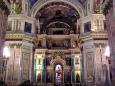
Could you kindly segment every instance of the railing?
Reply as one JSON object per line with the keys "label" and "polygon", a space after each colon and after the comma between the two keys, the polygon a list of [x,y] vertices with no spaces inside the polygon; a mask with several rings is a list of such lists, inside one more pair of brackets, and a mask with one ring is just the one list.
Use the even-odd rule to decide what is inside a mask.
{"label": "railing", "polygon": [[94,83],[89,84],[83,83],[65,83],[61,85],[55,85],[52,83],[39,83],[32,85],[35,86],[100,86]]}

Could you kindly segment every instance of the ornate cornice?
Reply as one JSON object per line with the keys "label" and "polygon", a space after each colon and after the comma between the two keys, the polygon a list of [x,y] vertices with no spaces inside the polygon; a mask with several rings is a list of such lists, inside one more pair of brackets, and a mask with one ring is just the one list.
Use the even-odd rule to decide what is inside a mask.
{"label": "ornate cornice", "polygon": [[48,49],[36,49],[35,53],[36,51],[36,54],[39,53],[37,54],[41,53],[41,54],[46,52]]}
{"label": "ornate cornice", "polygon": [[26,40],[32,42],[33,42],[35,37],[32,35],[31,35],[20,33],[11,34],[13,33],[7,33],[5,37],[6,40],[11,40],[11,41],[15,40],[13,41],[18,40]]}
{"label": "ornate cornice", "polygon": [[106,31],[102,32],[92,32],[81,35],[80,38],[82,41],[95,40],[108,40],[108,35]]}
{"label": "ornate cornice", "polygon": [[29,21],[34,21],[34,18],[32,18],[23,14],[13,14],[9,15],[9,20],[12,19],[19,19]]}
{"label": "ornate cornice", "polygon": [[19,48],[23,45],[20,43],[13,43],[9,44],[10,48]]}
{"label": "ornate cornice", "polygon": [[80,53],[80,48],[72,48],[68,50],[72,51],[70,52],[74,54]]}

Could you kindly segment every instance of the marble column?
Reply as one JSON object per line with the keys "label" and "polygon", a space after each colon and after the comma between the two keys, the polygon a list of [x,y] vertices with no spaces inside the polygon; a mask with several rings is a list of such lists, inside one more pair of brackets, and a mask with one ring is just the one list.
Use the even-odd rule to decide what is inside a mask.
{"label": "marble column", "polygon": [[16,44],[16,43],[12,45],[13,44],[9,44],[5,43],[7,45],[9,45],[10,49],[10,56],[8,60],[7,67],[7,69],[6,76],[7,74],[6,78],[6,82],[9,83],[14,84],[15,85],[20,83],[20,77],[21,71],[20,73],[21,69],[20,60],[20,56],[21,52],[20,51],[21,47],[20,49],[21,45],[20,44]]}
{"label": "marble column", "polygon": [[[5,39],[5,34],[8,27],[7,18],[7,13],[6,15],[5,10],[2,9],[0,5],[0,57],[2,57],[3,51],[3,47]],[[4,7],[4,6],[3,5],[3,7]]]}
{"label": "marble column", "polygon": [[[109,66],[107,57],[103,54],[105,54],[106,47],[107,45],[103,43],[104,44],[95,44],[95,52],[96,56],[94,60],[95,60],[94,65],[95,63],[95,83],[105,86],[104,84],[107,84],[107,86],[110,86],[110,79]],[[107,67],[107,71],[105,68],[106,67]],[[108,79],[106,82],[105,79]],[[103,66],[105,65],[105,67]],[[107,72],[108,70],[108,74]],[[98,66],[99,65],[101,66]]]}
{"label": "marble column", "polygon": [[[0,71],[2,70],[5,71],[6,74],[6,69],[6,65],[4,65],[4,62],[6,62],[3,57],[3,51],[5,39],[6,30],[8,29],[8,21],[7,23],[9,11],[7,6],[5,2],[2,0],[0,0]],[[2,80],[4,78],[5,80],[4,73],[3,72],[0,72],[0,80]],[[5,70],[4,70],[4,69],[5,69]]]}
{"label": "marble column", "polygon": [[[105,48],[108,43],[108,41],[106,40],[101,39],[102,40],[93,40],[96,39],[103,38],[104,36],[104,39],[108,38],[107,37],[107,33],[103,32],[99,32],[101,33],[96,34],[98,33],[94,33],[91,35],[95,34],[96,35],[95,37],[93,36],[85,39],[84,37],[83,41],[84,39],[84,43],[82,44],[83,48],[83,53],[82,51],[84,63],[84,71],[85,69],[84,74],[85,76],[84,77],[87,84],[93,84],[95,83],[102,86],[102,84],[105,84],[106,82],[104,77],[106,77],[103,71],[104,71],[103,66],[103,65],[107,65],[105,66],[109,67],[108,61],[105,56],[104,54],[105,52]],[[106,70],[109,71],[109,68]],[[109,79],[106,81],[109,82]],[[90,32],[89,36],[91,34]],[[109,83],[108,86],[110,85]],[[85,41],[86,40],[88,41]],[[109,73],[108,74],[109,76]]]}
{"label": "marble column", "polygon": [[39,18],[37,21],[38,21],[37,25],[38,23],[38,34],[40,34],[40,23]]}
{"label": "marble column", "polygon": [[46,48],[46,37],[45,35],[42,41],[42,47],[45,48]]}
{"label": "marble column", "polygon": [[[115,19],[115,10],[114,12],[115,8],[114,5],[113,6],[111,2],[112,0],[109,0],[111,1],[107,1],[109,2],[107,3],[105,7],[110,6],[110,8],[109,9],[105,9],[107,13],[106,12],[105,18],[106,16],[106,25],[107,27],[106,28],[108,32],[108,37],[110,49],[110,53],[111,65],[111,71],[110,71],[112,74],[112,81],[111,79],[112,83],[112,86],[115,86],[115,46],[114,48],[115,44],[115,23],[114,25]],[[113,1],[113,5],[115,3],[115,0],[113,0]],[[111,7],[108,3],[111,3],[112,6]]]}

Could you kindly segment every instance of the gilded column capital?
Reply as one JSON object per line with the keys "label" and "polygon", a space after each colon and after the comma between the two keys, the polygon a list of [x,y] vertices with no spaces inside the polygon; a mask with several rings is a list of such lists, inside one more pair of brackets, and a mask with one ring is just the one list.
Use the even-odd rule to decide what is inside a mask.
{"label": "gilded column capital", "polygon": [[12,48],[19,48],[23,45],[19,43],[20,44],[13,43],[15,44],[10,44],[8,45]]}
{"label": "gilded column capital", "polygon": [[102,47],[106,47],[108,45],[104,43],[96,43],[94,44],[96,48]]}

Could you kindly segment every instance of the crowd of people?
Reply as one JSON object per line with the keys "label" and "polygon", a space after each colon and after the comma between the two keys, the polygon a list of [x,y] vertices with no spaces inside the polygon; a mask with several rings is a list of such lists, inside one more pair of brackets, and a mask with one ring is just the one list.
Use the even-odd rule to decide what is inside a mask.
{"label": "crowd of people", "polygon": [[0,82],[0,86],[7,86],[7,84],[5,82],[1,80]]}
{"label": "crowd of people", "polygon": [[[31,82],[29,81],[31,80],[26,80],[28,81],[25,81],[18,85],[19,86],[33,86]],[[0,86],[10,86],[8,85],[3,81],[1,79],[0,84]]]}

